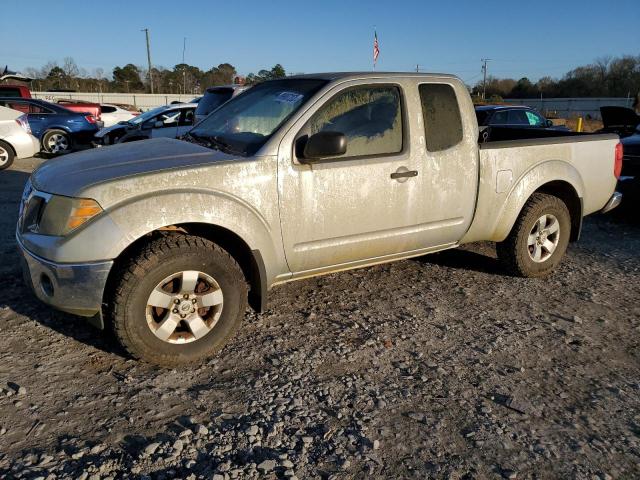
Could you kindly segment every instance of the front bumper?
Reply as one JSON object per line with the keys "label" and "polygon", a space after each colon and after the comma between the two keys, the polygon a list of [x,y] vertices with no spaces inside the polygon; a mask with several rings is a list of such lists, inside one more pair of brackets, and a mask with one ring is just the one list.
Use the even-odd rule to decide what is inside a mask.
{"label": "front bumper", "polygon": [[41,258],[28,251],[17,236],[17,241],[21,255],[21,260],[25,282],[30,286],[38,299],[59,310],[85,317],[101,317],[102,301],[107,279],[114,261],[74,264],[58,264]]}
{"label": "front bumper", "polygon": [[610,199],[609,200],[605,205],[600,212],[601,213],[606,213],[612,210],[618,206],[619,206],[622,200],[622,193],[618,192],[614,192]]}

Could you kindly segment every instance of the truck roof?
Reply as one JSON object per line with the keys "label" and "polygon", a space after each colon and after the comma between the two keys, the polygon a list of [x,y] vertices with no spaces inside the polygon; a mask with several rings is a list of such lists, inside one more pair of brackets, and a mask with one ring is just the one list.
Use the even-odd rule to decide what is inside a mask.
{"label": "truck roof", "polygon": [[362,72],[338,72],[316,73],[304,74],[289,76],[284,78],[292,78],[315,79],[331,81],[334,80],[355,79],[368,78],[387,78],[406,77],[429,78],[443,78],[459,79],[455,75],[439,73],[397,72],[360,71]]}

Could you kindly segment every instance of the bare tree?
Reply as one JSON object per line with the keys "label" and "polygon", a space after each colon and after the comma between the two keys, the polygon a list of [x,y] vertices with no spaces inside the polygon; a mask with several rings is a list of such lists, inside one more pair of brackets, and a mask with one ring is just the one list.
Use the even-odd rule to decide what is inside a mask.
{"label": "bare tree", "polygon": [[65,57],[63,61],[63,65],[62,69],[67,77],[72,78],[78,76],[79,72],[79,68],[72,57]]}

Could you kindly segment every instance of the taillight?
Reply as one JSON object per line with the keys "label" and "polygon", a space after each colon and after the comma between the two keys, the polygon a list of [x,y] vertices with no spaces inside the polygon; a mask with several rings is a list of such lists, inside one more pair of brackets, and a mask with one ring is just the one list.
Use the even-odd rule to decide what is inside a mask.
{"label": "taillight", "polygon": [[614,176],[619,180],[621,173],[622,169],[623,157],[623,146],[620,142],[615,147],[615,153],[614,172]]}
{"label": "taillight", "polygon": [[96,118],[92,115],[87,115],[84,117],[88,123],[92,124],[96,124]]}
{"label": "taillight", "polygon": [[32,133],[28,119],[26,115],[22,115],[16,119],[16,123],[28,133],[30,134]]}

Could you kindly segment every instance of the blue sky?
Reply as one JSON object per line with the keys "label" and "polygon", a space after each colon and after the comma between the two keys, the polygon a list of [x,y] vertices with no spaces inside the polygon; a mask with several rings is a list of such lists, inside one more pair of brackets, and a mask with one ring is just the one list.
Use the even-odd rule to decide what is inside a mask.
{"label": "blue sky", "polygon": [[402,1],[387,2],[339,0],[297,1],[171,1],[112,0],[108,2],[61,0],[53,6],[50,1],[2,0],[2,26],[0,30],[0,64],[19,70],[29,66],[40,67],[48,61],[70,56],[90,72],[98,66],[109,72],[117,65],[146,63],[144,33],[139,30],[147,26],[151,32],[153,64],[169,67],[181,62],[183,37],[187,37],[186,62],[206,69],[223,62],[232,63],[242,75],[280,63],[291,73],[372,69],[373,28],[377,29],[381,51],[377,70],[410,71],[419,63],[421,70],[454,73],[471,84],[480,79],[480,58],[490,57],[489,73],[495,76],[536,79],[543,75],[562,76],[566,71],[605,55],[640,54],[640,0],[582,1],[565,0],[526,2],[510,1]]}

